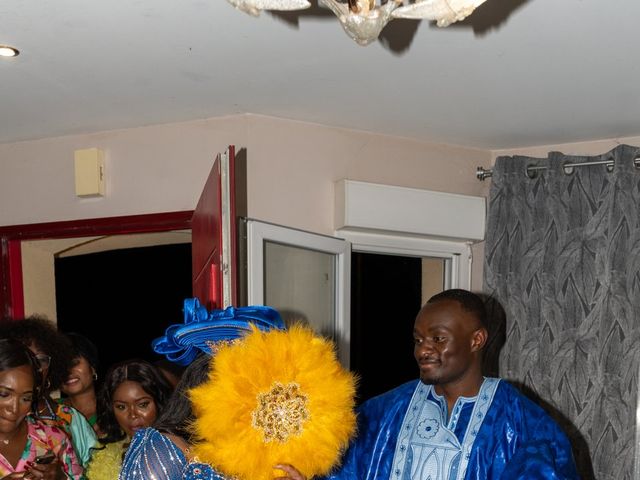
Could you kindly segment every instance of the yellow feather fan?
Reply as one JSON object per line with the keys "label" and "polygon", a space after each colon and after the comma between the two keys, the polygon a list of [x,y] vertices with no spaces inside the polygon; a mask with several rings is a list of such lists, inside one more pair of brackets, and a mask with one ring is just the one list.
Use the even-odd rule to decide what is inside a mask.
{"label": "yellow feather fan", "polygon": [[261,332],[256,328],[239,343],[221,347],[213,359],[209,380],[189,392],[197,418],[193,432],[202,440],[192,450],[198,460],[209,463],[222,473],[243,480],[270,480],[282,473],[273,469],[274,464],[289,463],[309,478],[315,475],[326,475],[339,460],[355,430],[354,396],[355,382],[352,374],[343,369],[336,358],[333,344],[301,326],[294,326],[286,331],[276,330]]}

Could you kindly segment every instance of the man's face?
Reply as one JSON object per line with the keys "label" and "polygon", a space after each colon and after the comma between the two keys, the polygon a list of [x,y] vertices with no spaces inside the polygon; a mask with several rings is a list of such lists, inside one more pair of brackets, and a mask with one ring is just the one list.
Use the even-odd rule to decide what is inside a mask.
{"label": "man's face", "polygon": [[419,313],[414,323],[414,355],[420,369],[420,378],[424,384],[445,385],[464,381],[465,375],[474,363],[479,361],[479,352],[486,340],[486,331],[479,325],[479,321],[471,312],[465,311],[456,300],[443,300],[434,303],[425,305]]}

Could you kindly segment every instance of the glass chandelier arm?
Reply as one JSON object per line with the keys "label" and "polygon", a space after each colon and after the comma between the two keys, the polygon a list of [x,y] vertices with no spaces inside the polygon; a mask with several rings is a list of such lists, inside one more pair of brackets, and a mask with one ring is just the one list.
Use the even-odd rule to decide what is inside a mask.
{"label": "glass chandelier arm", "polygon": [[392,15],[394,18],[417,19],[424,19],[436,21],[439,27],[445,27],[455,22],[463,20],[475,10],[475,9],[487,0],[417,0],[416,2],[399,8],[394,11]]}
{"label": "glass chandelier arm", "polygon": [[[436,21],[438,26],[445,27],[453,23],[464,19],[486,0],[415,0],[412,4],[410,0],[317,0],[318,4],[330,9],[337,17],[348,36],[360,45],[365,46],[376,40],[388,22],[395,18],[406,19],[430,20]],[[264,10],[301,10],[311,7],[311,0],[226,0],[234,7],[256,17]]]}
{"label": "glass chandelier arm", "polygon": [[285,11],[306,9],[312,6],[308,0],[227,0],[232,6],[253,16],[258,16],[262,10],[278,10]]}
{"label": "glass chandelier arm", "polygon": [[237,9],[246,13],[253,16],[258,17],[261,11],[250,4],[252,3],[245,0],[226,0]]}
{"label": "glass chandelier arm", "polygon": [[347,3],[342,3],[336,0],[319,0],[318,3],[328,8],[339,18],[350,14],[349,8]]}
{"label": "glass chandelier arm", "polygon": [[311,3],[307,0],[247,0],[258,8],[262,10],[277,10],[284,11],[299,10],[306,9],[311,7]]}

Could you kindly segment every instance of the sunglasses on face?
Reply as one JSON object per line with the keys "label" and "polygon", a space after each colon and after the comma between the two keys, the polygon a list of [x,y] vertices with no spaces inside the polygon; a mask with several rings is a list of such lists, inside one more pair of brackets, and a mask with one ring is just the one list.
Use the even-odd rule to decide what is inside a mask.
{"label": "sunglasses on face", "polygon": [[43,354],[36,354],[35,357],[37,361],[39,366],[41,369],[48,368],[50,364],[51,358],[49,355]]}

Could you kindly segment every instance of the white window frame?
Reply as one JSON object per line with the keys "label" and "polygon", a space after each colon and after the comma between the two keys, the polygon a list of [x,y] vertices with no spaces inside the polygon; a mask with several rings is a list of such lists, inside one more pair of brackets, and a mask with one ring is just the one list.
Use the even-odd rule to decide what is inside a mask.
{"label": "white window frame", "polygon": [[352,251],[406,256],[413,257],[424,257],[441,258],[445,260],[445,270],[444,289],[459,288],[470,290],[471,286],[472,254],[471,246],[469,242],[441,240],[405,235],[398,235],[369,232],[345,230],[338,230],[335,235],[350,242],[352,247]]}
{"label": "white window frame", "polygon": [[264,286],[265,272],[264,245],[266,241],[336,255],[336,266],[334,325],[335,339],[338,346],[338,355],[341,362],[345,367],[349,369],[350,357],[350,303],[351,245],[347,240],[340,238],[313,233],[260,221],[248,218],[246,222],[247,242],[247,271],[248,285],[247,298],[249,305],[264,305]]}

